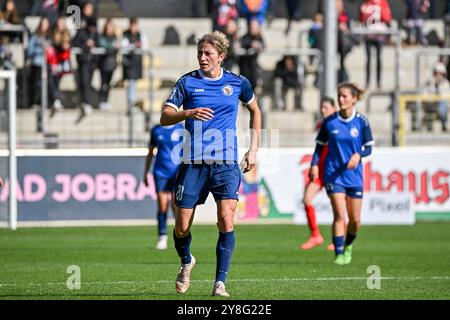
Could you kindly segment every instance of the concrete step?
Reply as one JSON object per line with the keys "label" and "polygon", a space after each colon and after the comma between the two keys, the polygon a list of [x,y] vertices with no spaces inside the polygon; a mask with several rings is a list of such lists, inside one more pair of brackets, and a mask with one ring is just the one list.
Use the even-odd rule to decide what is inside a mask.
{"label": "concrete step", "polygon": [[[47,123],[48,127],[47,132],[67,135],[86,136],[96,137],[103,135],[113,137],[116,135],[127,134],[129,117],[125,115],[125,112],[106,112],[94,109],[92,112],[80,120],[80,110],[68,109],[56,113],[52,118],[49,118]],[[36,110],[19,110],[17,120],[18,135],[36,134],[37,130],[37,114]],[[135,132],[145,132],[144,121],[144,114],[140,112],[133,113],[133,121]]]}

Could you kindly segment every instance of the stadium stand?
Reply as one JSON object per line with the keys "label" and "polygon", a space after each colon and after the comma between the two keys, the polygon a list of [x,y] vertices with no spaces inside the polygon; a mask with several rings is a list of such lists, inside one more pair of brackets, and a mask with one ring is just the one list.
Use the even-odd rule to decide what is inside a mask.
{"label": "stadium stand", "polygon": [[[314,130],[314,121],[319,99],[319,91],[314,85],[314,67],[307,66],[303,97],[304,111],[293,111],[293,96],[288,97],[288,111],[272,110],[272,80],[271,75],[277,62],[287,49],[308,46],[306,37],[300,37],[310,28],[311,19],[303,19],[292,24],[289,34],[285,34],[286,18],[275,18],[270,25],[264,24],[262,31],[268,52],[260,54],[259,63],[262,71],[260,97],[265,113],[265,122],[267,129],[280,129],[280,142],[282,147],[312,146],[316,134]],[[149,93],[150,88],[149,71],[150,61],[148,57],[144,58],[145,77],[138,81],[138,106],[147,113],[152,107],[151,123],[157,122],[163,101],[167,98],[174,83],[179,75],[197,68],[197,62],[191,58],[195,56],[195,46],[186,45],[186,40],[194,34],[198,36],[211,30],[211,18],[141,18],[138,23],[148,39],[150,50],[154,57],[153,64],[154,68],[153,97]],[[78,111],[73,107],[78,103],[76,83],[72,75],[64,76],[61,82],[61,89],[65,95],[67,108],[49,119],[47,133],[60,138],[59,147],[103,147],[128,146],[130,118],[124,116],[126,109],[126,95],[120,66],[115,71],[112,81],[114,85],[110,94],[112,109],[108,112],[95,111],[77,124]],[[389,111],[391,102],[389,96],[383,96],[372,99],[370,117],[377,145],[391,145],[391,115]],[[38,114],[37,110],[23,108],[18,112],[19,146],[35,148],[42,147],[42,138],[37,132]],[[120,15],[132,13],[133,6],[142,8],[138,1],[131,2],[126,11],[119,1],[102,1],[99,5],[99,30],[103,27],[106,16],[114,16],[119,35],[127,28],[128,19]],[[422,46],[403,46],[401,50],[401,90],[414,90],[415,82],[416,53]],[[365,53],[364,44],[353,47],[346,60],[350,80],[360,84],[365,83]],[[438,130],[431,132],[408,132],[406,145],[450,144],[450,135],[442,133]],[[383,52],[383,90],[388,92],[394,88],[394,46],[388,43]],[[146,115],[143,111],[133,115],[133,146],[145,146],[147,135]],[[426,34],[431,31],[444,39],[444,25],[442,19],[426,20],[424,28]],[[174,26],[180,37],[180,45],[163,45],[165,33],[169,26]],[[15,42],[12,46],[14,59],[19,69],[23,66],[23,46]],[[421,67],[421,73],[427,77],[437,57],[424,57]],[[39,17],[27,17],[24,22],[29,30],[35,30]],[[239,114],[238,125],[245,128],[248,120],[243,112]],[[100,81],[99,72],[95,71],[92,85],[98,89]],[[245,34],[245,20],[239,19],[239,35]],[[363,114],[369,112],[364,104],[358,107]],[[411,127],[409,117],[405,118],[407,128]],[[76,66],[75,58],[72,54],[72,64]],[[370,93],[376,88],[369,88]],[[190,10],[187,5],[185,10]]]}

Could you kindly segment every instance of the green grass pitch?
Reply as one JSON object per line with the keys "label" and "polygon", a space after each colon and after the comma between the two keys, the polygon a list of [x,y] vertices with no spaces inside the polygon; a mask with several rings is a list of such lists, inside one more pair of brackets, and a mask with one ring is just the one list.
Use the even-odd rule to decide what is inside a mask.
{"label": "green grass pitch", "polygon": [[[352,265],[342,266],[333,264],[333,253],[326,250],[326,244],[306,252],[299,249],[299,245],[308,235],[307,226],[285,225],[236,225],[236,246],[230,271],[228,276],[227,287],[232,299],[290,300],[313,299],[450,299],[450,222],[431,223],[420,223],[414,226],[363,226],[354,245]],[[154,248],[156,241],[156,227],[93,227],[71,228],[25,228],[14,231],[0,229],[0,299],[118,299],[195,300],[218,299],[210,297],[215,273],[215,249],[217,238],[216,226],[193,225],[192,253],[197,257],[197,264],[192,274],[190,290],[184,295],[176,295],[174,282],[179,268],[179,260],[170,238],[168,251],[158,251]],[[66,283],[69,276],[66,269],[71,265],[78,265],[81,271],[81,289],[68,290]],[[376,279],[367,280],[372,275],[366,271],[371,264],[380,268],[380,288],[368,289],[368,282],[376,285]],[[330,226],[322,226],[322,232],[329,236]]]}

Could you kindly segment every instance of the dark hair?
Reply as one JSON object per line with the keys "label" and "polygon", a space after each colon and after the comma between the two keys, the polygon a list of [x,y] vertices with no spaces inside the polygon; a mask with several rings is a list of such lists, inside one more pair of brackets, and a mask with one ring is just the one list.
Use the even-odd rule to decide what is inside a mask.
{"label": "dark hair", "polygon": [[103,27],[103,32],[101,32],[105,35],[107,35],[107,28],[108,24],[114,25],[113,24],[113,19],[111,18],[107,18]]}
{"label": "dark hair", "polygon": [[335,107],[335,103],[334,99],[328,96],[326,96],[322,98],[320,102],[320,105],[324,103],[329,103],[334,107]]}
{"label": "dark hair", "polygon": [[132,24],[137,24],[138,22],[138,18],[136,17],[132,17],[129,19],[129,23]]}

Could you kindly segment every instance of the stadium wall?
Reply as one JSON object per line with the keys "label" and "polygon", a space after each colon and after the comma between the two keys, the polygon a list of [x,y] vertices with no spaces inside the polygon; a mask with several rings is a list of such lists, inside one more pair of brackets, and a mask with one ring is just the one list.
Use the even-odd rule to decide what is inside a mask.
{"label": "stadium wall", "polygon": [[[148,187],[143,184],[142,179],[146,149],[114,150],[66,150],[18,151],[18,226],[82,225],[154,224],[156,213],[156,193],[152,178]],[[375,148],[374,153],[364,162],[365,188],[366,195],[363,208],[363,221],[375,224],[397,224],[414,223],[415,219],[423,221],[440,220],[450,220],[450,148]],[[301,201],[311,158],[311,149],[305,148],[289,149],[261,149],[256,170],[246,175],[241,186],[238,216],[238,223],[305,223],[303,208]],[[201,223],[216,223],[215,203],[210,195],[206,204],[198,208],[195,221]],[[331,224],[331,210],[326,196],[323,191],[316,199],[319,223]],[[5,177],[5,186],[0,192],[0,205],[6,205],[9,195],[9,179]],[[416,213],[412,220],[407,212]]]}

